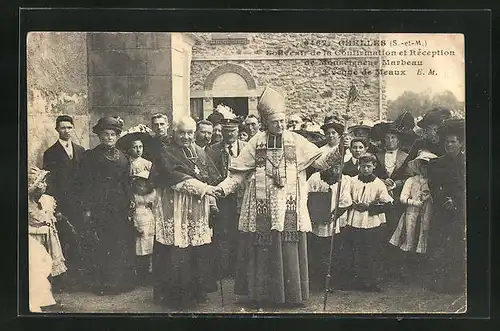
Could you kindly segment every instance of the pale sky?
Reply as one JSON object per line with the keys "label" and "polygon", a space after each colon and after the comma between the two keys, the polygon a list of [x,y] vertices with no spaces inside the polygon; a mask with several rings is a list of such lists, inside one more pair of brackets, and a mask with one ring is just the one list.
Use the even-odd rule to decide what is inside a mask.
{"label": "pale sky", "polygon": [[[420,60],[424,61],[423,66],[419,67],[408,67],[406,68],[395,66],[386,69],[401,69],[406,70],[406,76],[386,76],[387,88],[387,98],[394,100],[406,90],[408,90],[418,93],[429,90],[434,94],[449,90],[454,93],[459,101],[465,101],[465,71],[464,48],[464,36],[460,34],[382,34],[382,36],[388,43],[383,49],[389,51],[396,50],[398,52],[405,49],[409,52],[410,49],[421,49],[425,51],[441,50],[454,51],[456,56],[409,56],[403,57],[399,56],[389,57],[390,60]],[[395,40],[400,44],[401,42],[419,40],[428,44],[425,46],[390,46],[390,40]],[[432,76],[427,75],[419,77],[416,73],[418,68],[422,68],[423,72],[428,73],[429,69],[434,69],[438,75]]]}

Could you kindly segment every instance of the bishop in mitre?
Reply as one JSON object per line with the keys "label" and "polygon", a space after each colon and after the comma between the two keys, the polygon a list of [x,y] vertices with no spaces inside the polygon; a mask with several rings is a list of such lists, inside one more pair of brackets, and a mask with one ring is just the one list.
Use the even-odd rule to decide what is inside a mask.
{"label": "bishop in mitre", "polygon": [[242,266],[237,272],[236,283],[240,295],[248,295],[248,299],[261,307],[268,304],[274,305],[303,306],[309,298],[309,284],[306,233],[312,231],[311,222],[307,206],[308,191],[306,181],[306,169],[311,166],[320,170],[327,169],[342,158],[337,147],[322,153],[318,147],[299,134],[286,130],[286,120],[285,98],[277,91],[271,88],[266,88],[260,98],[257,107],[262,119],[266,125],[266,131],[259,132],[250,139],[237,158],[232,160],[228,177],[212,189],[211,193],[219,197],[227,196],[237,189],[243,182],[248,181],[243,198],[238,228],[245,240],[239,243],[244,246],[245,254],[237,254],[245,261],[237,263]]}

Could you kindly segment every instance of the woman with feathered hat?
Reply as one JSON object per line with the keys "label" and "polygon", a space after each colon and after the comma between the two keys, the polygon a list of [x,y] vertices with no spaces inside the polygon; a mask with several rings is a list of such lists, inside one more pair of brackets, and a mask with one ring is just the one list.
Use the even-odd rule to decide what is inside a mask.
{"label": "woman with feathered hat", "polygon": [[96,148],[87,151],[84,155],[82,167],[82,201],[84,213],[84,225],[87,231],[87,249],[89,254],[88,269],[90,285],[95,292],[100,295],[124,292],[133,288],[133,273],[135,234],[134,224],[128,220],[128,213],[130,201],[129,182],[130,167],[127,157],[115,145],[123,126],[123,121],[115,117],[102,117],[92,130],[99,137],[100,143]]}

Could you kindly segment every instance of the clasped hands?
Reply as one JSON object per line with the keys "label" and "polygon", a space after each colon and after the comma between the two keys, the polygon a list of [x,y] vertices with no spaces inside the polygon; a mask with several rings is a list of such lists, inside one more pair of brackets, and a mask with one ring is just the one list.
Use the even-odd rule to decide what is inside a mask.
{"label": "clasped hands", "polygon": [[206,192],[207,195],[212,196],[216,198],[219,198],[224,197],[224,193],[222,189],[222,188],[215,186],[209,186]]}
{"label": "clasped hands", "polygon": [[360,202],[353,202],[352,208],[357,211],[360,212],[364,212],[368,210],[370,205],[368,203]]}

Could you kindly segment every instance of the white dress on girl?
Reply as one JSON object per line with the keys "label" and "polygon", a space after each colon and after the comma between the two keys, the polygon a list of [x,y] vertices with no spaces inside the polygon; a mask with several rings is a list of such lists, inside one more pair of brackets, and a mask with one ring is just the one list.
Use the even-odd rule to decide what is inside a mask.
{"label": "white dress on girl", "polygon": [[[401,203],[406,204],[407,208],[400,218],[398,225],[389,242],[404,251],[413,251],[419,253],[426,253],[429,224],[432,213],[432,202],[429,191],[428,180],[420,175],[416,175],[407,179],[403,187],[400,197]],[[416,230],[419,226],[418,234]]]}
{"label": "white dress on girl", "polygon": [[156,215],[158,215],[160,207],[156,191],[154,189],[150,194],[142,195],[134,194],[133,202],[135,206],[133,212],[133,219],[135,227],[143,233],[136,238],[136,255],[141,256],[153,254],[153,248],[155,232]]}
{"label": "white dress on girl", "polygon": [[36,240],[44,246],[50,255],[52,262],[51,276],[54,277],[59,275],[67,271],[65,260],[55,224],[57,220],[55,216],[56,200],[51,196],[43,194],[37,202],[33,201],[32,199],[28,200],[28,210],[29,232],[30,237]]}
{"label": "white dress on girl", "polygon": [[42,244],[30,235],[28,238],[29,251],[28,249],[29,259],[29,306],[31,312],[42,312],[41,307],[50,306],[56,304],[51,291],[51,285],[48,279],[52,270],[52,258]]}

